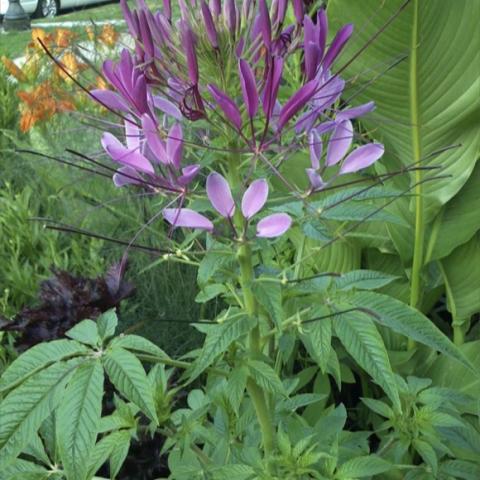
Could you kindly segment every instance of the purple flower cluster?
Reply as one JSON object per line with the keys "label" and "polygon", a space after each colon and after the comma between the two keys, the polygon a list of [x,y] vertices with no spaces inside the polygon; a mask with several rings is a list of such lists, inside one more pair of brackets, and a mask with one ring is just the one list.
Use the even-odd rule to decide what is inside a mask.
{"label": "purple flower cluster", "polygon": [[[306,14],[302,0],[273,0],[269,9],[266,0],[244,0],[241,4],[235,0],[178,0],[180,18],[174,20],[170,0],[163,0],[163,9],[153,13],[142,0],[137,0],[137,8],[131,11],[125,0],[120,1],[130,33],[135,41],[134,53],[124,50],[116,64],[109,60],[104,65],[104,73],[114,91],[96,90],[91,92],[93,97],[125,119],[126,146],[110,133],[104,133],[102,144],[105,150],[113,160],[121,165],[114,179],[116,185],[134,184],[149,188],[184,194],[201,167],[197,164],[181,167],[183,136],[181,123],[201,121],[199,131],[208,128],[211,136],[230,131],[237,149],[261,158],[293,139],[306,139],[310,148],[311,167],[306,172],[311,184],[310,192],[321,190],[327,184],[322,175],[326,168],[336,167],[337,175],[355,172],[367,167],[383,156],[383,145],[373,143],[361,146],[349,153],[353,139],[352,120],[368,113],[375,107],[372,103],[341,110],[337,107],[346,82],[331,69],[353,32],[352,24],[342,27],[327,45],[328,25],[325,10],[321,9],[312,17]],[[209,220],[197,213],[184,209],[166,209],[165,218],[174,225],[213,230]],[[292,92],[287,71],[299,61],[288,63],[295,56],[301,60],[300,87]],[[207,192],[214,207],[223,217],[230,218],[213,199],[215,190],[207,181]],[[268,217],[258,223],[257,236],[266,236],[271,221]],[[322,162],[322,136],[329,136],[325,158]],[[229,198],[224,184],[223,191],[222,203]],[[249,198],[252,186],[257,185],[254,181],[244,194]],[[220,185],[218,175],[207,177]],[[275,225],[288,224],[283,216]]]}

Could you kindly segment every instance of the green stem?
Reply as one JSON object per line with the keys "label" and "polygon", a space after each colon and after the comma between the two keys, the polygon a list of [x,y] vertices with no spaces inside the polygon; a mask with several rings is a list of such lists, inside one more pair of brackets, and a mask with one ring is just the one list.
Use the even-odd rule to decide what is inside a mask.
{"label": "green stem", "polygon": [[[247,390],[252,401],[260,427],[265,455],[268,456],[274,451],[275,445],[275,433],[273,425],[273,421],[268,404],[268,399],[264,391],[252,379],[247,380]],[[241,242],[237,252],[237,257],[240,268],[240,277],[239,279],[243,297],[243,305],[246,312],[251,318],[256,318],[257,314],[257,309],[255,297],[252,290],[252,286],[254,279],[254,274],[251,249],[247,242],[242,238],[238,238]],[[241,186],[242,182],[240,174],[240,156],[238,155],[231,155],[228,159],[228,174],[230,185],[236,193]],[[258,324],[250,331],[249,338],[249,355],[251,359],[257,359],[262,353],[260,328]],[[245,221],[241,212],[237,209],[233,220],[238,233],[241,237]]]}
{"label": "green stem", "polygon": [[[425,235],[424,216],[424,211],[421,180],[422,180],[422,170],[415,170],[415,227],[414,250],[411,278],[410,293],[410,307],[419,308],[421,297],[421,290],[422,286],[421,277],[424,259],[424,239]],[[412,129],[412,145],[413,159],[415,163],[420,161],[421,157],[420,130],[420,118],[418,104],[418,74],[417,70],[418,38],[418,0],[413,0],[413,19],[411,43],[410,70],[410,102]],[[409,339],[408,347],[411,349],[415,347],[415,342]]]}
{"label": "green stem", "polygon": [[462,324],[455,324],[454,322],[453,327],[453,340],[456,346],[462,346],[465,340],[464,325]]}
{"label": "green stem", "polygon": [[[247,390],[253,403],[260,426],[265,454],[268,456],[273,452],[275,443],[275,434],[270,411],[268,407],[268,401],[263,390],[250,378],[247,383]],[[249,245],[244,242],[239,248],[237,256],[240,267],[240,283],[243,295],[245,309],[248,315],[252,317],[256,317],[256,303],[252,288],[252,284],[254,278],[251,251]],[[257,359],[261,354],[261,342],[260,327],[258,324],[250,331],[249,338],[250,358]]]}

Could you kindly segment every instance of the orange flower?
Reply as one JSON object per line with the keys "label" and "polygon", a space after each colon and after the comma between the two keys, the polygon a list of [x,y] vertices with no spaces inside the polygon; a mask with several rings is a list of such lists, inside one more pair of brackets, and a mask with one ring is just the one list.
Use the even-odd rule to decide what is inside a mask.
{"label": "orange flower", "polygon": [[103,77],[99,76],[97,76],[96,81],[96,88],[102,90],[108,90],[109,88],[108,84]]}
{"label": "orange flower", "polygon": [[20,82],[25,82],[27,79],[25,74],[13,61],[8,58],[2,55],[1,60],[8,72]]}
{"label": "orange flower", "polygon": [[36,124],[40,122],[49,120],[57,113],[75,109],[74,105],[66,93],[59,90],[54,90],[48,81],[40,84],[31,91],[19,91],[17,95],[23,103],[20,106],[21,115],[20,122],[20,128],[22,132],[26,132]]}
{"label": "orange flower", "polygon": [[94,41],[95,37],[95,32],[93,27],[91,26],[87,26],[85,29],[87,36],[90,41]]}
{"label": "orange flower", "polygon": [[[67,52],[62,56],[61,62],[69,74],[74,77],[77,77],[79,73],[87,68],[87,65],[78,61],[77,57],[71,52]],[[57,66],[57,72],[60,77],[64,79],[67,83],[71,83],[72,79],[67,74],[64,70]]]}
{"label": "orange flower", "polygon": [[28,43],[28,47],[43,51],[43,49],[39,41],[39,40],[46,46],[51,45],[53,39],[53,35],[48,33],[44,30],[40,28],[33,28],[31,34],[32,42]]}
{"label": "orange flower", "polygon": [[73,40],[76,36],[76,35],[73,31],[66,29],[59,28],[55,30],[55,42],[54,42],[56,46],[63,49],[68,47],[70,45],[72,38]]}
{"label": "orange flower", "polygon": [[115,30],[115,27],[111,24],[105,24],[103,27],[98,39],[107,46],[110,47],[114,47],[117,42],[119,37],[119,33]]}

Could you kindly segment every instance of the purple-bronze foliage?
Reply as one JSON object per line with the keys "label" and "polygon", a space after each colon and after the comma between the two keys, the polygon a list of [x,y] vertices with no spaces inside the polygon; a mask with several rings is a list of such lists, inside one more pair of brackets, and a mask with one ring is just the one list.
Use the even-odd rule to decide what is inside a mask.
{"label": "purple-bronze foliage", "polygon": [[[200,171],[200,164],[181,166],[185,143],[183,132],[187,130],[192,145],[209,148],[197,138],[223,136],[226,148],[218,156],[219,163],[225,160],[229,148],[272,166],[268,158],[295,145],[310,152],[311,168],[305,170],[311,185],[307,195],[320,191],[340,175],[356,172],[371,165],[383,155],[383,145],[372,143],[360,146],[350,152],[354,137],[352,121],[374,110],[373,102],[354,107],[345,106],[339,102],[346,83],[335,71],[337,60],[353,32],[353,25],[342,26],[328,45],[328,22],[324,8],[311,16],[307,15],[302,0],[274,0],[269,7],[266,1],[202,0],[195,5],[179,0],[180,19],[173,18],[171,3],[165,0],[163,9],[152,13],[141,0],[134,11],[121,0],[124,15],[135,44],[134,52],[123,50],[119,62],[105,61],[104,73],[113,90],[95,90],[91,94],[108,108],[117,112],[125,121],[125,144],[109,133],[104,134],[101,144],[119,168],[113,179],[117,186],[130,185],[173,194],[180,199],[178,207],[165,209],[164,217],[172,225],[213,231],[213,224],[204,216],[183,206],[187,190]],[[215,210],[226,219],[234,216],[235,204],[228,183],[216,172],[207,178],[207,193]],[[242,202],[242,216],[248,222],[257,206],[266,202],[268,187],[265,180],[251,181],[252,170],[242,184],[250,183]],[[274,214],[257,223],[257,236],[274,237],[290,228],[291,219],[285,214]],[[291,69],[299,66],[297,80],[292,88]],[[332,174],[323,175],[327,167]]]}

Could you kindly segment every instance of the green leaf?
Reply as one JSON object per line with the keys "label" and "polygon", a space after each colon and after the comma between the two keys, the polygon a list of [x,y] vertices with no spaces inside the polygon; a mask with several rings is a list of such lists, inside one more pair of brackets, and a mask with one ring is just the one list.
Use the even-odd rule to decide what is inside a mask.
{"label": "green leaf", "polygon": [[336,318],[334,322],[334,328],[336,334],[347,351],[359,365],[362,368],[368,373],[377,384],[381,386],[395,406],[397,410],[401,410],[400,400],[395,378],[390,364],[389,357],[381,336],[373,322],[367,315],[360,313],[354,313],[350,312],[341,315]]}
{"label": "green leaf", "polygon": [[379,400],[374,399],[370,398],[361,398],[361,400],[369,409],[382,416],[386,418],[392,418],[394,415],[394,413],[390,407],[385,403]]}
{"label": "green leaf", "polygon": [[115,309],[111,309],[101,315],[97,320],[97,327],[100,338],[104,341],[114,335],[118,324],[118,319],[116,314]]}
{"label": "green leaf", "polygon": [[105,369],[111,381],[117,389],[125,398],[139,406],[144,413],[154,422],[158,423],[152,392],[146,373],[140,361],[133,354],[117,345],[107,351],[103,358]]}
{"label": "green leaf", "polygon": [[[468,368],[449,357],[439,357],[422,375],[430,377],[435,385],[446,387],[454,390],[460,394],[464,394],[469,395],[474,398],[480,398],[480,377],[477,372],[480,371],[480,341],[465,343],[459,347],[465,357],[469,360],[470,364],[474,366],[474,370]],[[478,414],[478,406],[472,405],[471,413]]]}
{"label": "green leaf", "polygon": [[227,291],[225,287],[221,284],[209,284],[204,287],[197,295],[194,300],[198,303],[204,303],[210,300]]}
{"label": "green leaf", "polygon": [[339,467],[335,478],[342,479],[347,479],[360,478],[378,475],[387,471],[392,470],[392,464],[375,455],[370,455],[368,456],[359,457],[348,460]]}
{"label": "green leaf", "polygon": [[88,467],[89,475],[90,476],[94,475],[109,458],[117,448],[121,449],[127,443],[129,444],[131,436],[129,431],[125,430],[119,430],[121,431],[114,432],[102,438],[95,446],[91,455]]}
{"label": "green leaf", "polygon": [[46,465],[50,465],[51,461],[45,449],[43,442],[38,433],[35,433],[32,437],[28,445],[22,452],[23,453],[29,455],[33,457],[41,462]]}
{"label": "green leaf", "polygon": [[353,289],[368,290],[374,290],[383,287],[396,280],[401,277],[391,275],[383,272],[379,272],[371,270],[357,270],[345,273],[340,277],[335,279],[336,287],[340,290],[349,290]]}
{"label": "green leaf", "polygon": [[86,347],[75,341],[61,339],[46,343],[42,343],[34,346],[22,354],[16,359],[12,363],[3,373],[0,379],[0,392],[5,391],[17,385],[40,370],[56,362],[80,355],[90,352]]}
{"label": "green leaf", "polygon": [[280,330],[284,317],[284,311],[282,307],[282,292],[281,285],[278,283],[256,281],[253,288],[254,294],[259,303],[267,312],[268,316],[272,318],[276,327]]}
{"label": "green leaf", "polygon": [[368,310],[371,314],[371,318],[377,323],[389,328],[394,331],[443,353],[459,361],[468,367],[473,368],[469,361],[465,357],[459,349],[426,317],[419,311],[391,297],[382,294],[370,292],[356,292],[351,294],[348,298],[349,303]]}
{"label": "green leaf", "polygon": [[20,459],[16,459],[15,461],[1,471],[2,476],[1,477],[2,480],[34,480],[47,479],[50,472],[46,469],[35,463]]}
{"label": "green leaf", "polygon": [[238,365],[229,374],[227,387],[225,392],[227,397],[235,412],[238,414],[241,403],[244,397],[244,393],[246,388],[248,377],[248,368],[244,365]]}
{"label": "green leaf", "polygon": [[276,409],[277,412],[285,412],[289,414],[296,411],[297,409],[318,403],[327,397],[327,394],[309,393],[302,393],[304,394],[299,394],[287,399],[285,399],[278,403]]}
{"label": "green leaf", "polygon": [[143,353],[157,357],[166,359],[170,358],[163,350],[153,343],[145,338],[137,335],[122,335],[113,339],[110,344],[110,347],[115,348],[120,347],[127,350],[131,351],[134,353],[138,352]]}
{"label": "green leaf", "polygon": [[230,345],[248,332],[251,327],[251,320],[245,315],[240,315],[234,318],[228,318],[223,322],[216,325],[208,325],[208,332],[203,347],[199,356],[190,375],[190,381],[194,380],[207,368],[211,365],[218,356],[226,351]]}
{"label": "green leaf", "polygon": [[453,317],[453,324],[456,325],[469,321],[472,315],[480,311],[480,234],[477,234],[467,243],[458,247],[446,258],[441,261],[443,277],[445,281],[447,296],[447,306]]}
{"label": "green leaf", "polygon": [[269,365],[264,362],[256,360],[249,360],[248,365],[250,376],[257,385],[265,391],[272,393],[279,393],[285,396],[286,392],[285,389],[277,373]]}
{"label": "green leaf", "polygon": [[[300,334],[300,338],[310,356],[319,366],[322,372],[326,372],[330,356],[332,332],[332,322],[330,318],[327,318],[307,323],[302,326],[302,330]],[[327,309],[321,309],[320,311],[321,315],[328,311]]]}
{"label": "green leaf", "polygon": [[414,439],[412,442],[413,447],[418,453],[426,464],[430,467],[434,475],[436,475],[438,468],[438,461],[437,456],[434,450],[431,445],[423,440],[419,439]]}
{"label": "green leaf", "polygon": [[442,209],[435,219],[428,244],[426,258],[427,260],[434,260],[443,258],[450,254],[454,249],[463,244],[468,242],[480,229],[480,223],[478,213],[480,210],[480,196],[478,193],[478,187],[480,183],[480,161],[477,161],[474,171],[458,194],[442,207]]}
{"label": "green leaf", "polygon": [[101,343],[101,341],[97,327],[97,324],[92,320],[86,319],[77,324],[72,328],[66,332],[67,336],[84,344],[90,345],[95,347]]}
{"label": "green leaf", "polygon": [[381,208],[381,205],[368,204],[350,201],[352,202],[344,202],[322,211],[321,215],[323,219],[342,221],[381,222],[385,222],[391,224],[396,224],[402,226],[408,226],[405,221],[397,215],[392,214]]}
{"label": "green leaf", "polygon": [[197,277],[199,285],[202,286],[208,282],[218,270],[234,260],[232,252],[229,252],[226,246],[219,243],[214,243],[203,258],[199,267]]}
{"label": "green leaf", "polygon": [[480,477],[480,465],[465,461],[461,460],[447,460],[441,464],[439,473],[457,478],[457,479],[468,480],[478,480]]}
{"label": "green leaf", "polygon": [[64,393],[65,387],[78,365],[79,360],[75,359],[65,362],[57,363],[35,374],[6,396],[0,404],[0,470],[10,463],[29,443],[32,437],[38,430],[42,423],[59,404]]}
{"label": "green leaf", "polygon": [[230,464],[215,468],[212,473],[213,473],[213,480],[224,480],[228,478],[230,480],[250,480],[255,477],[255,471],[251,466],[243,464]]}
{"label": "green leaf", "polygon": [[[477,66],[480,62],[480,50],[473,38],[478,38],[478,22],[472,13],[477,8],[475,0],[429,2],[416,0],[407,3],[403,0],[331,0],[328,4],[329,19],[333,29],[350,22],[360,26],[337,62],[337,66],[343,65],[356,52],[368,43],[368,47],[343,71],[346,78],[356,78],[357,87],[356,102],[375,101],[376,111],[362,120],[368,129],[375,129],[375,137],[385,143],[386,154],[380,163],[388,172],[421,160],[424,167],[441,166],[441,174],[446,177],[425,183],[416,191],[422,195],[395,201],[395,205],[413,223],[415,203],[422,201],[426,222],[431,221],[442,205],[452,198],[466,182],[472,171],[479,153],[478,133],[480,114],[480,79]],[[404,258],[411,257],[413,249],[412,234],[405,230],[397,229],[393,235],[397,246],[404,251]],[[437,175],[434,170],[410,173],[410,183]],[[393,17],[393,22],[374,41],[368,42]],[[433,155],[440,149],[445,149],[440,155]],[[409,57],[404,61],[398,62],[404,55]],[[444,148],[454,145],[461,145],[456,148]]]}
{"label": "green leaf", "polygon": [[112,480],[116,478],[124,462],[127,457],[130,446],[131,438],[130,434],[128,437],[125,435],[118,439],[115,446],[110,455],[110,477]]}
{"label": "green leaf", "polygon": [[85,480],[87,475],[88,461],[95,443],[101,415],[104,377],[103,368],[99,360],[92,360],[80,366],[76,371],[69,383],[58,409],[56,421],[57,429],[57,439],[59,447],[59,451],[63,466],[69,480]]}

